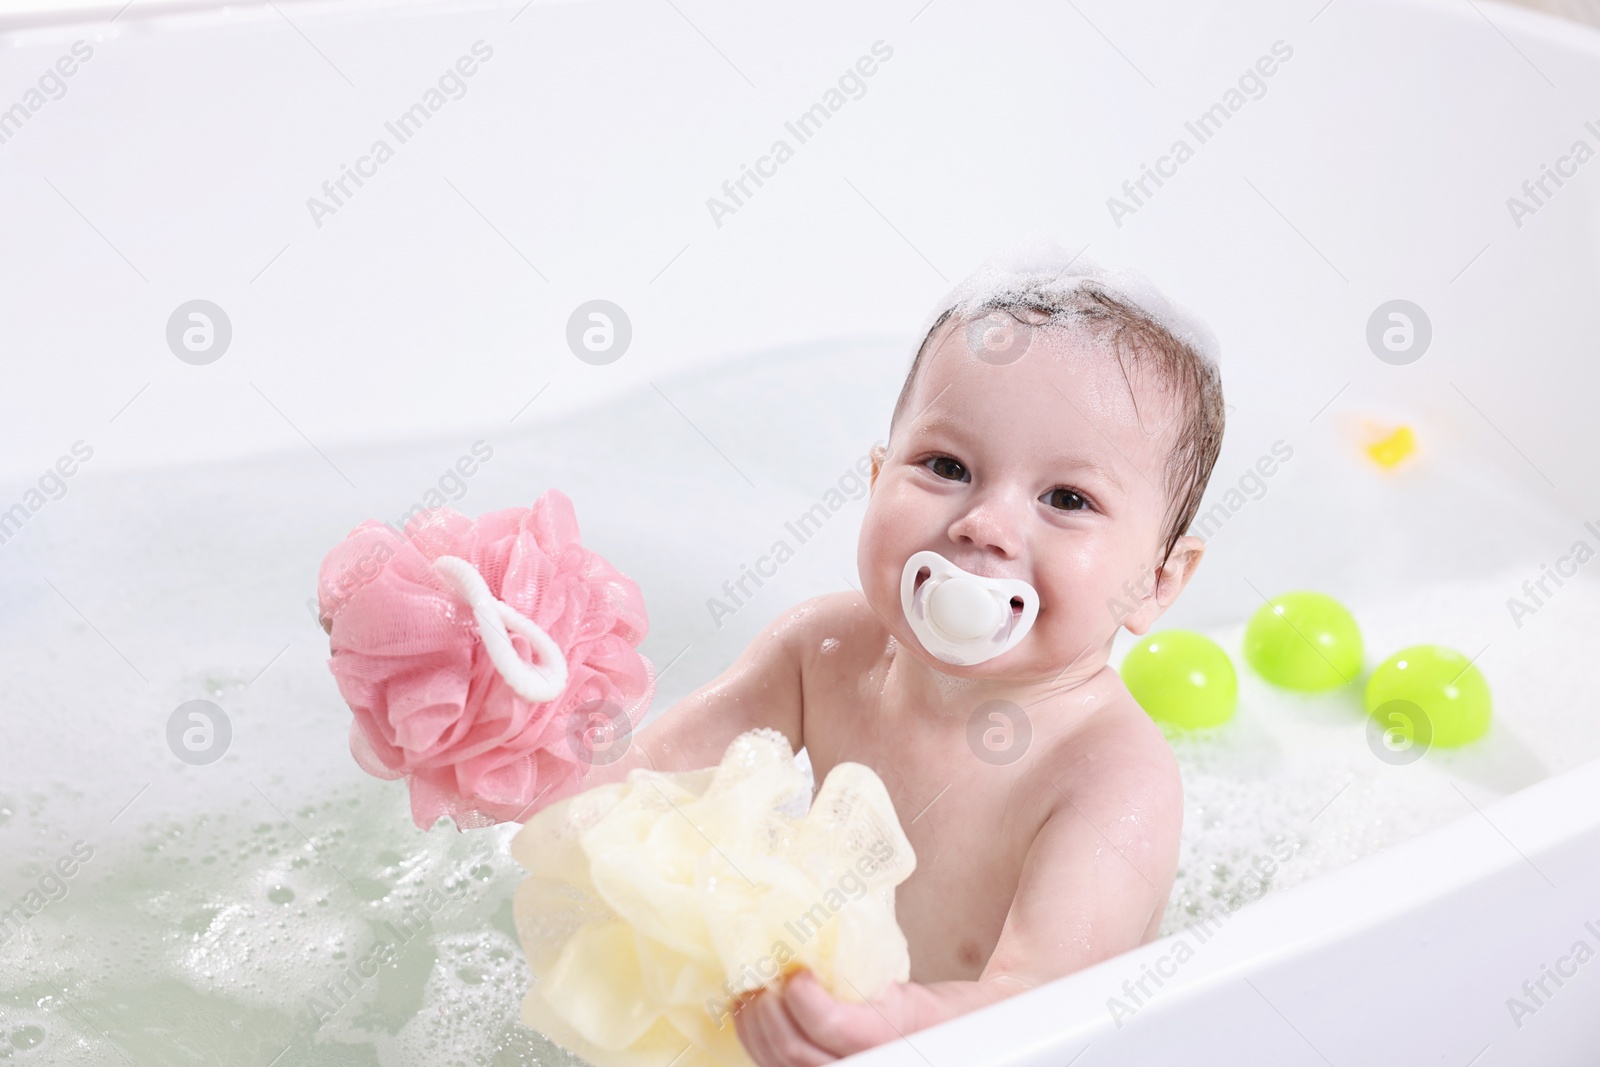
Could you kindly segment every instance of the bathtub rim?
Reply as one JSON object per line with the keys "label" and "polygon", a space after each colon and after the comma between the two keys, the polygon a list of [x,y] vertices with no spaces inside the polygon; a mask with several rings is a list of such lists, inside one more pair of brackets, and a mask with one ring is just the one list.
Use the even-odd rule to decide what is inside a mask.
{"label": "bathtub rim", "polygon": [[[1452,820],[1287,889],[1273,891],[1236,909],[1193,958],[1135,1013],[1152,1016],[1179,1010],[1247,976],[1292,958],[1309,957],[1520,866],[1531,866],[1530,880],[1548,880],[1535,864],[1538,857],[1571,847],[1584,835],[1600,835],[1600,762],[1597,758],[1528,786]],[[1043,1052],[1072,1054],[1117,1034],[1108,998],[1123,998],[1122,983],[1171,951],[1176,939],[1190,932],[1188,926],[1037,988],[907,1036],[914,1045],[939,1046],[947,1058],[967,1050],[982,1056],[960,1060],[985,1067],[1022,1067]],[[898,1052],[898,1041],[841,1061],[871,1067],[914,1062]],[[995,1049],[995,1034],[1011,1035],[1004,1052]]]}

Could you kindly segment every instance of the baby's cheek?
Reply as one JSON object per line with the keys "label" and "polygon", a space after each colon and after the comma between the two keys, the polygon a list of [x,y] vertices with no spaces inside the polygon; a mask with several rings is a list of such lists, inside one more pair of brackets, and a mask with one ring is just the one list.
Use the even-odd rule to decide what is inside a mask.
{"label": "baby's cheek", "polygon": [[884,586],[887,573],[887,556],[881,524],[874,524],[870,510],[858,537],[857,566],[862,589],[876,606]]}
{"label": "baby's cheek", "polygon": [[1130,532],[1127,536],[1107,537],[1108,543],[1100,543],[1080,554],[1062,574],[1062,585],[1074,593],[1074,599],[1081,602],[1091,602],[1098,606],[1102,617],[1110,621],[1120,606],[1129,609],[1150,593],[1152,571],[1132,549],[1135,539]]}
{"label": "baby's cheek", "polygon": [[884,523],[870,530],[864,525],[858,547],[858,566],[862,591],[882,618],[891,623],[901,618],[900,583],[905,562],[918,547],[889,524]]}
{"label": "baby's cheek", "polygon": [[869,504],[863,520],[858,543],[858,557],[865,563],[869,560],[880,568],[887,566],[892,562],[889,558],[898,551],[898,542],[904,539],[902,524],[896,517],[896,510],[892,502],[875,497]]}
{"label": "baby's cheek", "polygon": [[1130,614],[1135,604],[1120,591],[1102,580],[1081,582],[1076,588],[1057,586],[1057,592],[1042,611],[1036,625],[1055,648],[1074,655],[1085,646],[1098,644],[1114,631],[1122,615]]}

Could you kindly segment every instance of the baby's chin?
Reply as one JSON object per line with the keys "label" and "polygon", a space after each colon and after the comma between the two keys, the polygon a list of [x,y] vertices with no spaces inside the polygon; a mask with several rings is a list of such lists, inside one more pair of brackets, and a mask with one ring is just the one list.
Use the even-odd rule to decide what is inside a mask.
{"label": "baby's chin", "polygon": [[1022,687],[1050,682],[1077,673],[1093,673],[1105,665],[1107,658],[1103,652],[1082,648],[1066,651],[1044,648],[1034,642],[1032,637],[1026,637],[1015,647],[991,659],[975,664],[952,664],[933,655],[908,630],[892,632],[892,636],[900,647],[907,650],[933,671],[953,680]]}

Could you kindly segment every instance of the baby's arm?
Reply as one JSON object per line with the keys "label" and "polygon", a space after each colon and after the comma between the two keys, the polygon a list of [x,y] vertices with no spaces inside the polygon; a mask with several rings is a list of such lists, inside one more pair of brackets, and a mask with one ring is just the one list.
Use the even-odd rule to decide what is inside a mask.
{"label": "baby's arm", "polygon": [[664,772],[694,770],[718,764],[731,740],[750,729],[767,726],[784,734],[796,752],[802,745],[801,650],[814,613],[810,601],[781,615],[767,626],[722,675],[681,699],[633,738],[625,755],[611,763],[593,766],[583,780],[585,788],[622,780],[631,769],[642,767]]}
{"label": "baby's arm", "polygon": [[1175,873],[1182,816],[1181,784],[1174,756],[1157,728],[1134,706],[1137,716],[1115,716],[1073,747],[1053,773],[1056,803],[1029,849],[1013,902],[994,951],[978,980],[896,984],[870,1005],[840,1003],[829,996],[809,973],[796,974],[779,996],[760,994],[735,1016],[741,1039],[760,1067],[816,1064],[884,1043],[1059,978],[1152,939],[1158,931]]}

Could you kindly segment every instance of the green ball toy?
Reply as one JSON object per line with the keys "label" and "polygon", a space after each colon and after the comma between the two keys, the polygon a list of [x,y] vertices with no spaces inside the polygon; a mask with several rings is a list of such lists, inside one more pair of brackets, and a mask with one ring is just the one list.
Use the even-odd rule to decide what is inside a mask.
{"label": "green ball toy", "polygon": [[1244,638],[1244,655],[1253,668],[1267,681],[1284,688],[1307,692],[1320,692],[1350,683],[1360,675],[1363,661],[1363,647],[1360,631],[1351,613],[1335,599],[1321,592],[1299,591],[1280,595],[1257,611],[1249,623]]}
{"label": "green ball toy", "polygon": [[[1365,691],[1364,704],[1369,714],[1377,714],[1392,702],[1402,701],[1399,714],[1384,713],[1390,727],[1420,746],[1458,747],[1482,736],[1489,727],[1492,703],[1489,688],[1481,672],[1461,653],[1441,646],[1424,644],[1408,647],[1391,656],[1375,669]],[[1416,710],[1421,712],[1422,720],[1417,722]]]}
{"label": "green ball toy", "polygon": [[1232,663],[1222,648],[1202,634],[1181,630],[1168,630],[1143,638],[1128,652],[1119,671],[1129,692],[1153,719],[1187,729],[1220,725],[1232,717],[1237,701],[1237,678]]}

